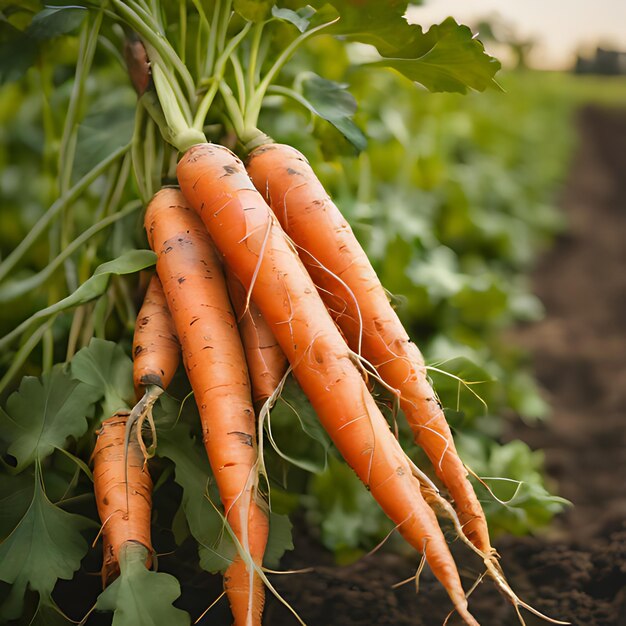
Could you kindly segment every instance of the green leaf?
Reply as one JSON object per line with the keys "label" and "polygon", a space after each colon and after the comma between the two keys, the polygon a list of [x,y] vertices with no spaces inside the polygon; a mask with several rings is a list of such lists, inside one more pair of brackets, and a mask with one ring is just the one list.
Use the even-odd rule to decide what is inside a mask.
{"label": "green leaf", "polygon": [[114,611],[112,626],[187,626],[190,622],[189,615],[185,612],[171,605],[181,594],[180,586],[175,577],[165,573],[159,573],[146,569],[145,564],[147,551],[143,546],[129,542],[123,545],[120,554],[120,576],[99,595],[95,609],[103,611]]}
{"label": "green leaf", "polygon": [[308,29],[311,19],[315,14],[315,10],[308,6],[295,10],[273,6],[271,12],[273,17],[280,20],[288,22],[295,26],[302,33]]}
{"label": "green leaf", "polygon": [[87,431],[87,417],[93,414],[93,405],[100,395],[87,385],[72,379],[60,364],[40,378],[30,377],[23,378],[18,391],[12,394],[7,401],[7,412],[0,415],[0,423],[3,440],[9,444],[7,452],[16,459],[18,472],[22,470],[36,459],[42,460],[57,448],[63,448],[69,437],[78,438]]}
{"label": "green leaf", "polygon": [[58,607],[50,597],[43,597],[40,600],[35,614],[30,621],[28,626],[70,626],[75,623],[65,617]]}
{"label": "green leaf", "polygon": [[199,544],[200,563],[203,568],[211,572],[222,571],[229,565],[236,553],[236,549],[228,533],[224,527],[222,519],[215,507],[220,507],[219,492],[214,484],[210,466],[204,448],[190,437],[188,426],[179,423],[174,429],[159,431],[157,452],[159,456],[168,458],[175,463],[175,480],[183,489],[182,503],[191,533]]}
{"label": "green leaf", "polygon": [[3,541],[17,525],[28,509],[33,498],[34,476],[30,473],[24,472],[17,475],[10,476],[5,473],[0,473],[0,541]]}
{"label": "green leaf", "polygon": [[102,295],[106,290],[112,275],[120,275],[133,273],[154,265],[156,261],[156,255],[150,250],[130,250],[113,260],[102,264],[96,268],[94,274],[73,293],[60,301],[39,311],[23,322],[0,340],[0,349],[22,334],[34,322],[41,319],[45,319],[62,311],[84,304]]}
{"label": "green leaf", "polygon": [[[397,51],[398,56],[393,58],[385,58],[369,65],[389,67],[434,92],[451,92],[466,93],[468,88],[482,91],[490,86],[495,86],[494,75],[500,68],[500,63],[485,53],[482,43],[473,37],[471,30],[467,27],[457,24],[453,18],[448,18],[439,25],[432,26],[427,33],[422,35],[423,39],[432,44],[427,51],[423,51],[423,44],[416,32],[414,39],[406,49]],[[421,26],[411,26],[412,30],[418,28],[421,36]]]}
{"label": "green leaf", "polygon": [[[409,25],[404,17],[408,4],[408,0],[390,0],[383,2],[376,0],[331,0],[332,5],[340,15],[340,20],[325,32],[341,36],[353,41],[358,41],[376,46],[381,54],[395,50],[398,44],[410,38]],[[316,7],[322,7],[326,4],[326,0],[317,0],[311,4]]]}
{"label": "green leaf", "polygon": [[[338,35],[349,41],[357,41],[375,46],[383,59],[370,65],[376,65],[393,68],[408,78],[423,85],[431,91],[448,91],[464,93],[470,88],[480,90],[496,85],[493,77],[500,68],[500,62],[485,53],[482,43],[474,38],[469,28],[458,24],[450,17],[439,25],[434,25],[425,34],[419,25],[408,23],[404,16],[409,3],[405,0],[393,0],[387,3],[376,0],[332,0],[332,4],[342,18],[323,33]],[[313,6],[319,6],[324,3],[318,0]]]}
{"label": "green leaf", "polygon": [[16,619],[22,612],[24,594],[27,587],[38,592],[42,598],[49,597],[58,578],[69,580],[80,565],[80,561],[87,551],[88,546],[80,531],[90,523],[86,518],[65,512],[50,502],[45,494],[38,474],[37,473],[33,498],[27,511],[13,531],[0,547],[0,580],[12,585],[11,591],[7,600],[0,611],[0,615],[6,619]]}
{"label": "green leaf", "polygon": [[234,0],[233,5],[234,10],[245,19],[252,22],[260,22],[266,19],[269,13],[273,3],[273,0]]}
{"label": "green leaf", "polygon": [[86,17],[88,13],[87,9],[83,7],[71,6],[63,6],[59,7],[46,7],[34,16],[31,23],[26,32],[31,37],[36,41],[40,41],[54,38],[71,32],[78,28]]}
{"label": "green leaf", "polygon": [[302,81],[303,94],[311,111],[330,123],[338,130],[360,151],[364,150],[367,146],[367,141],[364,135],[352,119],[356,111],[357,105],[356,101],[352,95],[347,89],[347,85],[324,79],[315,74],[310,74]]}
{"label": "green leaf", "polygon": [[309,510],[309,519],[321,525],[322,541],[329,549],[337,551],[356,548],[360,546],[371,548],[389,529],[390,523],[374,499],[349,466],[331,455],[326,471],[312,477],[310,489],[315,498],[308,502]]}
{"label": "green leaf", "polygon": [[[331,445],[330,439],[321,425],[315,411],[297,383],[290,377],[287,381],[279,399],[273,409],[266,425],[268,433],[272,435],[280,456],[285,460],[307,471],[315,473],[323,472],[326,468],[328,452]],[[297,424],[306,437],[294,436],[294,428]]]}
{"label": "green leaf", "polygon": [[263,561],[265,566],[270,568],[274,568],[278,567],[280,559],[287,550],[293,550],[294,548],[292,537],[292,525],[288,516],[271,512],[269,519],[269,534]]}
{"label": "green leaf", "polygon": [[134,396],[132,368],[132,362],[121,347],[116,343],[96,338],[93,338],[87,347],[80,350],[73,358],[71,362],[71,371],[73,377],[89,386],[100,397],[104,396],[103,411],[105,417],[111,416],[119,409],[131,407],[134,403]]}

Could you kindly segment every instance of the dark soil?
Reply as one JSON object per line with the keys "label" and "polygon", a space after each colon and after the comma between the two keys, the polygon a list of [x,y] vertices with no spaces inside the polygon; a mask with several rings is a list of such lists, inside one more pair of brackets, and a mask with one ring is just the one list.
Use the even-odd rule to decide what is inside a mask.
{"label": "dark soil", "polygon": [[[519,594],[542,612],[581,626],[626,625],[626,134],[626,112],[587,108],[577,116],[580,141],[561,203],[569,223],[568,231],[539,263],[534,275],[534,289],[545,304],[547,315],[542,322],[517,330],[514,338],[532,354],[537,377],[548,395],[555,412],[549,423],[536,427],[515,424],[506,438],[519,438],[545,451],[547,472],[560,494],[576,505],[558,518],[547,536],[505,539],[497,544],[510,581]],[[309,625],[441,625],[451,605],[440,585],[426,571],[422,576],[420,594],[416,596],[412,584],[393,591],[391,585],[412,575],[415,564],[396,554],[376,553],[349,567],[336,567],[314,540],[302,536],[289,566],[317,565],[313,573],[272,578],[276,586]],[[486,580],[471,597],[471,609],[483,626],[518,624],[514,611]],[[265,623],[273,626],[298,623],[275,599],[268,596]],[[480,563],[467,563],[461,557],[461,572],[467,588],[480,572]],[[543,622],[525,613],[528,625]],[[449,623],[460,624],[455,615]]]}

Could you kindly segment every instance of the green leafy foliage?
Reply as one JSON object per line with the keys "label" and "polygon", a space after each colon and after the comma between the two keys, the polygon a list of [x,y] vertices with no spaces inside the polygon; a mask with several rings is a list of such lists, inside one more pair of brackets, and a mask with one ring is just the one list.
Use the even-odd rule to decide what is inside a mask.
{"label": "green leafy foliage", "polygon": [[170,459],[175,465],[175,480],[183,489],[182,504],[190,531],[199,545],[200,565],[209,572],[223,571],[233,559],[236,549],[224,527],[221,513],[219,512],[220,502],[207,457],[201,445],[196,445],[196,441],[190,435],[188,427],[182,423],[169,430],[159,431],[158,455]]}
{"label": "green leafy foliage", "polygon": [[0,340],[0,346],[8,344],[38,320],[43,320],[64,311],[89,302],[101,296],[106,290],[113,275],[122,275],[137,272],[155,264],[156,256],[151,250],[129,250],[116,259],[102,264],[96,268],[93,275],[82,284],[69,296],[45,308],[38,311]]}
{"label": "green leafy foliage", "polygon": [[103,611],[114,611],[112,626],[187,626],[190,622],[189,614],[171,605],[180,595],[180,586],[176,578],[170,575],[147,570],[145,566],[146,548],[138,544],[127,543],[122,547],[120,557],[120,576],[99,595],[95,609]]}
{"label": "green leafy foliage", "polygon": [[93,338],[88,345],[77,353],[72,360],[71,365],[72,377],[81,382],[95,394],[98,399],[103,398],[101,406],[105,418],[114,414],[117,410],[131,407],[134,403],[134,395],[132,369],[132,362],[122,348],[114,342]]}
{"label": "green leafy foliage", "polygon": [[273,6],[271,12],[274,18],[288,22],[295,26],[301,33],[305,32],[308,29],[311,19],[316,12],[309,7],[305,7],[295,10]]}
{"label": "green leafy foliage", "polygon": [[269,534],[263,561],[264,566],[270,568],[277,568],[283,555],[287,551],[294,549],[292,538],[292,525],[287,515],[271,512],[269,515]]}
{"label": "green leafy foliage", "polygon": [[15,619],[21,614],[24,594],[27,587],[38,592],[42,598],[46,598],[52,591],[58,578],[70,579],[79,566],[88,546],[80,532],[89,524],[86,519],[62,510],[49,501],[45,493],[38,472],[32,500],[26,512],[12,532],[0,546],[0,580],[12,585],[10,594],[4,605],[0,609],[0,615],[7,619]]}
{"label": "green leafy foliage", "polygon": [[341,560],[346,557],[351,560],[363,553],[357,549],[364,547],[371,548],[386,534],[392,529],[393,525],[380,509],[373,498],[351,469],[332,455],[326,470],[312,477],[309,492],[312,496],[306,502],[308,519],[314,524],[320,526],[322,540],[325,546],[335,552]]}
{"label": "green leafy foliage", "polygon": [[[520,320],[537,319],[543,311],[522,277],[539,250],[561,226],[551,201],[573,143],[565,122],[576,104],[606,92],[606,83],[533,73],[502,76],[507,92],[470,93],[493,85],[498,65],[467,28],[449,19],[425,32],[404,18],[408,1],[348,0],[288,0],[277,7],[264,0],[234,0],[235,16],[213,40],[216,58],[243,24],[248,33],[222,67],[225,81],[199,125],[216,141],[234,146],[232,110],[249,96],[270,68],[276,68],[257,127],[303,151],[360,238],[411,335],[423,349],[462,456],[496,494],[476,483],[494,533],[536,531],[565,505],[544,486],[541,455],[518,442],[498,445],[504,417],[519,412],[526,419],[542,419],[548,411],[521,357],[501,340],[501,330]],[[2,615],[43,624],[66,623],[49,597],[58,578],[71,578],[87,548],[80,529],[96,523],[88,464],[99,419],[134,402],[129,351],[133,323],[147,277],[139,273],[155,263],[138,218],[130,215],[76,249],[39,289],[29,289],[26,280],[48,266],[73,239],[138,196],[133,174],[156,186],[173,183],[177,153],[162,142],[157,128],[137,106],[120,56],[121,31],[110,15],[73,6],[44,8],[40,2],[4,3],[0,31],[0,157],[4,205],[0,209],[0,257],[6,259],[31,232],[37,234],[15,264],[3,264],[0,300],[5,303],[0,344],[0,367],[12,374],[2,381],[11,396],[0,412],[3,449],[18,465],[0,473],[0,579],[13,587]],[[345,563],[375,546],[392,528],[351,470],[339,460],[308,401],[290,380],[263,430],[271,529],[264,565],[276,568],[285,550],[293,548],[288,513],[303,507],[314,534]],[[227,568],[236,551],[223,518],[193,401],[178,403],[190,390],[182,369],[155,411],[158,433],[153,517],[155,548],[198,579]],[[182,82],[173,99],[179,104],[191,93],[183,118],[194,117],[196,103],[215,87],[219,68],[209,62],[211,10],[200,16],[206,2],[164,3],[150,26],[146,43],[167,59],[174,50],[182,64],[166,63],[167,81]],[[145,557],[133,556],[122,565],[122,577],[99,597],[98,609],[114,611],[114,623],[188,623],[188,618],[172,606],[181,590],[173,578],[145,570]],[[85,74],[75,73],[88,23],[102,17],[93,64]],[[59,192],[108,154],[113,156],[65,203],[59,203]],[[401,443],[426,471],[432,470],[399,419]],[[26,590],[38,591],[39,605],[20,610]],[[626,89],[612,80],[609,99],[623,103]],[[282,68],[273,65],[285,50],[290,61]],[[413,82],[433,91],[452,91],[458,94],[425,94]],[[157,545],[172,534],[179,547]],[[199,545],[199,565],[187,555]],[[45,226],[31,231],[44,215]]]}
{"label": "green leafy foliage", "polygon": [[[393,58],[386,58],[374,64],[391,68],[410,79],[421,84],[432,92],[453,92],[466,93],[468,88],[481,91],[495,84],[493,77],[500,68],[500,63],[486,54],[481,43],[476,40],[468,27],[457,24],[454,19],[448,18],[439,25],[434,25],[423,36],[424,42],[413,40],[406,49],[399,50]],[[432,46],[424,52],[425,42]]]}
{"label": "green leafy foliage", "polygon": [[269,14],[273,4],[272,0],[234,0],[233,5],[234,10],[245,19],[254,22],[259,22],[264,20]]}
{"label": "green leafy foliage", "polygon": [[49,374],[44,374],[41,378],[27,377],[23,378],[19,390],[12,394],[8,400],[6,413],[0,410],[0,426],[3,440],[9,443],[7,453],[15,458],[17,471],[21,471],[36,460],[41,461],[57,448],[63,448],[69,437],[78,438],[87,431],[87,419],[93,412],[93,406],[100,394],[89,386],[71,377],[62,365],[56,365]]}
{"label": "green leafy foliage", "polygon": [[34,39],[39,41],[47,39],[51,39],[71,32],[78,28],[86,17],[88,12],[86,8],[78,6],[59,6],[57,7],[46,7],[34,16],[27,30],[27,34]]}
{"label": "green leafy foliage", "polygon": [[324,79],[315,74],[311,74],[302,81],[303,95],[312,112],[316,113],[320,117],[329,122],[351,142],[358,151],[366,149],[367,141],[364,135],[352,119],[356,111],[357,104],[353,96],[346,89],[347,85]]}
{"label": "green leafy foliage", "polygon": [[10,20],[3,19],[0,23],[0,84],[5,82],[19,79],[36,60],[39,52],[40,45],[45,41],[56,38],[76,30],[87,16],[86,8],[75,6],[65,7],[47,7],[35,14],[27,28],[23,30],[12,24]]}
{"label": "green leafy foliage", "polygon": [[494,58],[485,53],[482,43],[474,37],[469,28],[459,24],[452,18],[431,27],[425,34],[419,25],[408,23],[404,16],[408,2],[398,1],[383,3],[372,0],[358,2],[335,0],[332,4],[338,11],[340,18],[330,31],[348,40],[374,45],[382,58],[373,64],[392,68],[411,80],[421,84],[431,91],[440,91],[465,93],[469,88],[481,91],[496,84],[493,78],[501,64]]}
{"label": "green leafy foliage", "polygon": [[78,127],[75,163],[73,171],[73,179],[77,180],[101,161],[116,150],[130,143],[133,134],[136,99],[135,95],[130,87],[125,86],[104,95],[91,109]]}
{"label": "green leafy foliage", "polygon": [[491,523],[498,533],[505,532],[519,535],[526,534],[530,529],[540,527],[548,523],[551,518],[569,504],[567,500],[549,493],[545,487],[541,470],[543,463],[543,455],[541,451],[532,451],[523,441],[513,441],[503,445],[490,444],[486,445],[476,434],[470,434],[459,437],[464,453],[464,459],[481,478],[482,484],[475,480],[475,488]]}
{"label": "green leafy foliage", "polygon": [[270,469],[274,470],[276,477],[280,476],[285,468],[285,463],[296,466],[309,472],[318,473],[323,471],[326,467],[328,454],[331,444],[330,439],[322,427],[312,406],[296,382],[289,377],[266,425],[267,434],[271,446],[277,454],[274,464],[270,461]]}

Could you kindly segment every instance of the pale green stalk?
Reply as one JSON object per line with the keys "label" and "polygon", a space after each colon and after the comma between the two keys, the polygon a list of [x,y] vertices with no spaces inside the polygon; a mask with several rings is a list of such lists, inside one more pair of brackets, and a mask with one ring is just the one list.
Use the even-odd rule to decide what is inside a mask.
{"label": "pale green stalk", "polygon": [[200,103],[193,121],[193,127],[199,131],[203,128],[205,119],[215,96],[220,88],[222,82],[226,64],[236,48],[246,35],[251,27],[251,23],[248,22],[238,34],[229,41],[229,44],[217,60],[215,67],[215,72],[211,86]]}
{"label": "pale green stalk", "polygon": [[239,59],[236,53],[232,53],[229,58],[233,67],[235,79],[237,86],[237,90],[240,111],[245,111],[246,99],[246,85],[243,70]]}
{"label": "pale green stalk", "polygon": [[12,300],[31,290],[36,289],[48,280],[67,258],[79,249],[96,234],[140,208],[143,204],[138,200],[133,200],[126,205],[121,211],[112,215],[108,216],[94,224],[66,246],[61,253],[44,268],[37,273],[19,281],[6,293],[7,289],[0,290],[0,303]]}
{"label": "pale green stalk", "polygon": [[201,131],[189,126],[173,94],[170,86],[158,63],[153,63],[152,67],[153,79],[158,96],[168,127],[172,134],[171,143],[183,153],[190,147],[199,143],[206,143],[206,138]]}
{"label": "pale green stalk", "polygon": [[84,175],[76,184],[50,206],[20,243],[6,258],[0,265],[0,282],[8,275],[25,253],[45,230],[56,216],[70,203],[75,201],[96,179],[107,170],[110,165],[129,150],[130,144],[118,149],[104,159],[89,172]]}
{"label": "pale green stalk", "polygon": [[18,373],[26,360],[40,341],[47,330],[49,330],[56,318],[55,315],[41,324],[15,354],[12,358],[10,367],[0,381],[0,396],[17,373]]}
{"label": "pale green stalk", "polygon": [[177,71],[184,83],[188,96],[189,102],[194,102],[195,98],[195,85],[192,77],[189,71],[168,42],[161,33],[155,31],[149,28],[137,13],[131,9],[121,0],[111,0],[119,12],[128,22],[142,37],[145,43],[149,43],[159,54],[164,62],[168,64]]}
{"label": "pale green stalk", "polygon": [[139,99],[135,111],[134,129],[131,144],[131,150],[133,170],[139,193],[144,202],[149,197],[147,189],[147,184],[145,178],[145,156],[144,147],[145,143],[142,136],[142,130],[145,117],[145,108]]}
{"label": "pale green stalk", "polygon": [[221,0],[215,0],[215,4],[214,8],[213,17],[210,24],[209,38],[207,47],[208,49],[206,63],[204,70],[205,76],[211,76],[213,73],[215,59],[217,51],[218,28],[221,9]]}
{"label": "pale green stalk", "polygon": [[312,36],[336,22],[337,20],[332,21],[318,26],[301,34],[286,47],[263,78],[250,99],[244,117],[245,121],[243,133],[239,136],[241,141],[248,146],[258,138],[260,133],[256,127],[257,125],[263,100],[268,89],[278,73],[289,59],[296,49]]}
{"label": "pale green stalk", "polygon": [[179,12],[180,34],[180,42],[179,46],[180,52],[179,56],[184,64],[186,61],[186,50],[187,28],[187,13],[186,0],[179,0]]}
{"label": "pale green stalk", "polygon": [[226,40],[228,28],[230,21],[232,12],[231,8],[232,4],[232,0],[225,0],[221,17],[218,34],[218,39],[217,46],[219,53],[223,52],[226,44]]}
{"label": "pale green stalk", "polygon": [[254,25],[251,43],[247,75],[248,81],[248,90],[249,94],[253,94],[258,80],[258,76],[260,69],[260,64],[258,64],[259,54],[259,50],[262,39],[262,35],[264,26],[264,22],[260,22]]}

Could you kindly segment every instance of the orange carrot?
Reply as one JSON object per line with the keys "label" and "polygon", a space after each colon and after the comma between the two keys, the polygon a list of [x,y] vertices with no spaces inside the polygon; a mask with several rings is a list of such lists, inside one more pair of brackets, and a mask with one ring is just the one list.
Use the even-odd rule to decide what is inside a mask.
{"label": "orange carrot", "polygon": [[188,150],[179,163],[177,170],[179,183],[187,199],[202,218],[216,246],[258,306],[293,368],[294,374],[338,449],[410,544],[424,554],[432,570],[446,588],[457,610],[468,624],[478,624],[469,613],[457,569],[433,512],[423,498],[407,458],[393,435],[366,386],[347,347],[298,257],[269,208],[250,180],[241,161],[226,148],[211,144],[199,144]]}
{"label": "orange carrot", "polygon": [[[183,350],[183,360],[197,403],[202,423],[203,440],[216,481],[227,519],[235,535],[257,565],[261,567],[268,534],[268,521],[257,490],[255,417],[250,396],[250,386],[245,359],[235,319],[230,303],[221,265],[202,222],[188,206],[179,190],[163,189],[154,196],[147,209],[145,223],[150,245],[157,254],[157,269]],[[224,581],[236,625],[260,625],[264,601],[264,587],[259,575],[238,556],[225,572]]]}
{"label": "orange carrot", "polygon": [[227,269],[226,276],[229,293],[238,322],[242,342],[246,356],[251,383],[253,401],[258,410],[267,399],[273,394],[287,370],[288,362],[274,335],[254,302],[247,298],[247,293],[243,286],[233,273]]}
{"label": "orange carrot", "polygon": [[164,390],[168,387],[176,371],[180,358],[180,345],[158,275],[154,275],[149,284],[142,307],[137,317],[132,349],[133,359],[133,377],[137,400],[144,394],[143,386],[156,385]]}
{"label": "orange carrot", "polygon": [[351,348],[360,352],[377,370],[381,378],[399,393],[401,406],[413,431],[415,440],[427,453],[438,476],[451,494],[466,536],[485,556],[492,553],[485,516],[467,476],[467,472],[457,453],[450,429],[435,393],[428,380],[423,357],[418,348],[409,338],[366,255],[347,222],[327,194],[303,155],[292,147],[279,144],[269,144],[256,149],[250,154],[247,164],[248,172],[258,190],[266,196],[284,229],[298,247],[301,257],[329,310],[344,333]]}
{"label": "orange carrot", "polygon": [[[152,481],[138,443],[132,440],[128,447],[128,461],[126,466],[124,453],[126,426],[129,414],[127,411],[118,411],[115,415],[102,422],[93,454],[93,466],[94,488],[98,513],[102,523],[104,554],[102,573],[103,585],[106,586],[118,576],[120,571],[118,559],[123,545],[128,542],[135,542],[144,546],[148,553],[146,567],[150,567],[153,553],[150,528],[152,493]],[[126,474],[128,481],[128,492],[126,486]]]}

